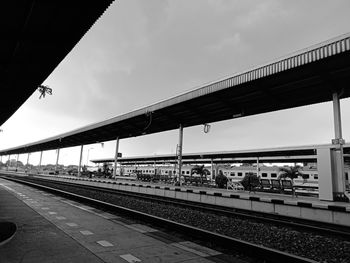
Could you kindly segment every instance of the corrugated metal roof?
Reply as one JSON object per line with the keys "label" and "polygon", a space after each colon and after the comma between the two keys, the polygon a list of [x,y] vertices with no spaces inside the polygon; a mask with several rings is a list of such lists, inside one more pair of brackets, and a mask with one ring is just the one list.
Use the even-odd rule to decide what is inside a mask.
{"label": "corrugated metal roof", "polygon": [[[117,137],[122,138],[133,137],[177,128],[180,123],[185,127],[272,111],[322,102],[332,100],[333,85],[343,88],[342,97],[350,97],[350,89],[348,84],[350,80],[350,33],[348,33],[278,59],[269,63],[202,86],[196,89],[146,107],[77,129],[39,141],[0,151],[0,154],[14,153],[45,150],[111,140]],[[152,125],[147,125],[149,118],[152,118]]]}
{"label": "corrugated metal roof", "polygon": [[[312,145],[270,148],[228,151],[207,152],[191,153],[184,153],[182,157],[183,161],[189,163],[210,163],[212,158],[216,162],[225,162],[229,163],[240,162],[256,162],[258,157],[261,162],[308,162],[315,161],[317,157],[317,152],[315,151],[319,148],[334,148],[336,145],[326,144],[322,144],[318,145]],[[135,162],[143,164],[157,162],[177,161],[177,156],[174,154],[166,154],[162,155],[136,156],[118,158],[118,162],[125,163],[130,163]],[[95,163],[114,162],[114,158],[104,158],[100,159],[89,160]],[[343,145],[345,152],[350,151],[350,143]]]}

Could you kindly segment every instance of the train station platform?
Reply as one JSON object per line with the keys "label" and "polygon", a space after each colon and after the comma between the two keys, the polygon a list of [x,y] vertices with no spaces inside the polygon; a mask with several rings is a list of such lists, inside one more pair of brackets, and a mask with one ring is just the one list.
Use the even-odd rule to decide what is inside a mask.
{"label": "train station platform", "polygon": [[210,204],[251,211],[291,217],[339,225],[350,226],[350,203],[342,202],[321,201],[316,197],[302,196],[292,197],[291,195],[283,194],[260,192],[237,191],[222,189],[204,187],[190,186],[175,187],[175,186],[157,183],[108,179],[94,179],[70,176],[39,176],[35,175],[35,177],[52,180],[72,182],[81,184],[132,192],[147,194],[208,204]]}
{"label": "train station platform", "polygon": [[24,185],[0,178],[0,220],[13,221],[17,226],[17,231],[11,240],[0,245],[0,262],[13,263],[44,262],[83,262],[171,262],[226,262],[228,255],[190,241],[182,239],[138,222],[114,215],[95,208]]}
{"label": "train station platform", "polygon": [[34,205],[34,199],[30,198],[31,195],[23,194],[28,191],[22,187],[18,186],[14,188],[13,184],[0,179],[0,221],[12,222],[16,224],[17,230],[12,239],[0,246],[0,262],[14,263],[17,262],[31,262],[35,263],[40,262],[102,262],[99,258],[80,245],[26,204],[32,201]]}

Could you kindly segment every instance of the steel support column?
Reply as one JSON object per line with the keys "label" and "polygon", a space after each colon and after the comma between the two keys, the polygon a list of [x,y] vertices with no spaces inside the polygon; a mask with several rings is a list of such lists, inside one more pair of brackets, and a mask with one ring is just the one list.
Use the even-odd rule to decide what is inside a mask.
{"label": "steel support column", "polygon": [[38,174],[41,168],[42,159],[43,151],[41,151],[40,156],[39,163],[39,165]]}
{"label": "steel support column", "polygon": [[214,177],[214,170],[213,163],[213,159],[211,159],[211,180],[212,182],[215,178]]}
{"label": "steel support column", "polygon": [[259,157],[257,157],[257,176],[259,179],[259,173],[260,169],[259,162]]}
{"label": "steel support column", "polygon": [[182,154],[183,136],[183,126],[184,125],[180,124],[179,129],[179,137],[178,152],[178,182],[181,187],[181,180],[182,162]]}
{"label": "steel support column", "polygon": [[156,160],[154,160],[154,175],[155,177],[157,173],[156,164]]}
{"label": "steel support column", "polygon": [[10,162],[10,156],[12,155],[9,155],[8,158],[7,171],[9,170]]}
{"label": "steel support column", "polygon": [[116,140],[116,146],[115,150],[114,165],[113,176],[115,179],[116,174],[118,159],[119,143],[119,137],[117,137]]}
{"label": "steel support column", "polygon": [[80,177],[81,175],[81,165],[82,161],[83,149],[83,145],[81,145],[80,155],[78,167],[78,175],[76,176]]}
{"label": "steel support column", "polygon": [[333,92],[333,107],[334,123],[335,139],[331,142],[335,147],[333,153],[333,159],[332,163],[333,169],[332,175],[334,188],[333,190],[334,200],[341,200],[345,199],[345,177],[344,166],[343,147],[344,141],[342,137],[341,113],[340,104],[340,97],[338,92]]}
{"label": "steel support column", "polygon": [[60,148],[58,148],[57,151],[56,163],[55,168],[55,174],[58,168],[58,164],[60,151]]}
{"label": "steel support column", "polygon": [[16,167],[16,171],[17,173],[18,166],[19,154],[17,154]]}

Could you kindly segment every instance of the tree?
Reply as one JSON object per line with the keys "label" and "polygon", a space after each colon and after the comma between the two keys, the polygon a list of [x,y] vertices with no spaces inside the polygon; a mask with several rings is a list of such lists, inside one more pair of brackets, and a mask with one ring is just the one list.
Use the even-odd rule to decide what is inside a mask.
{"label": "tree", "polygon": [[279,175],[279,179],[286,178],[288,178],[292,180],[293,182],[293,179],[298,178],[298,176],[303,176],[303,173],[300,171],[301,167],[297,165],[296,166],[288,167],[280,167],[279,170],[280,174]]}
{"label": "tree", "polygon": [[210,171],[208,169],[204,168],[204,165],[198,166],[198,165],[194,167],[191,170],[191,175],[196,174],[200,175],[201,185],[203,182],[203,177],[204,175],[206,179],[208,174],[209,175],[210,175]]}
{"label": "tree", "polygon": [[251,172],[245,175],[245,176],[240,182],[243,186],[245,189],[250,191],[258,186],[259,186],[259,179],[257,175]]}
{"label": "tree", "polygon": [[110,171],[108,163],[103,163],[103,167],[102,172],[105,178],[108,177],[109,177],[110,173]]}
{"label": "tree", "polygon": [[[303,173],[299,170],[301,170],[301,167],[297,165],[295,166],[287,167],[283,167],[279,168],[279,173],[280,171],[279,178],[280,179],[290,178],[292,186],[294,185],[294,183],[293,179],[298,178],[298,176],[302,176],[303,178]],[[293,186],[292,189],[292,194],[294,197],[295,193],[294,187]]]}

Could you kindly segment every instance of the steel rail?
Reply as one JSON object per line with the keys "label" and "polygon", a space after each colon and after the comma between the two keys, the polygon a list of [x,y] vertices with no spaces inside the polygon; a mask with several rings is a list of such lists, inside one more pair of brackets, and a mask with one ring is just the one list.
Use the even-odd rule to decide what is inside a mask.
{"label": "steel rail", "polygon": [[254,251],[254,255],[258,258],[266,260],[266,262],[281,263],[279,262],[290,263],[318,263],[316,261],[291,254],[252,243],[205,230],[195,227],[173,221],[134,210],[99,200],[65,191],[23,180],[1,176],[2,178],[17,182],[58,194],[71,197],[71,198],[96,205],[131,216],[137,217],[139,219],[155,224],[165,226],[190,236],[207,240],[228,248],[234,248],[241,252],[251,255],[252,251]]}
{"label": "steel rail", "polygon": [[96,190],[115,195],[120,195],[147,200],[154,202],[170,204],[176,206],[185,206],[192,209],[207,211],[228,216],[238,216],[238,217],[276,224],[282,226],[287,226],[295,228],[299,230],[326,234],[344,238],[350,241],[350,228],[345,226],[340,226],[333,224],[316,222],[321,225],[316,226],[314,221],[305,219],[301,219],[278,215],[278,216],[260,212],[247,212],[241,209],[235,209],[222,207],[215,205],[201,203],[201,204],[191,201],[174,199],[169,197],[157,196],[140,193],[127,192],[125,191],[115,189],[111,189],[99,186],[95,186],[79,184],[72,182],[53,181],[42,178],[36,178],[36,180],[63,185],[78,187],[84,189]]}

